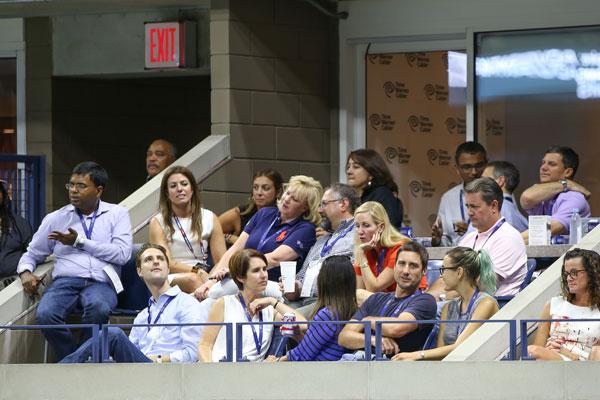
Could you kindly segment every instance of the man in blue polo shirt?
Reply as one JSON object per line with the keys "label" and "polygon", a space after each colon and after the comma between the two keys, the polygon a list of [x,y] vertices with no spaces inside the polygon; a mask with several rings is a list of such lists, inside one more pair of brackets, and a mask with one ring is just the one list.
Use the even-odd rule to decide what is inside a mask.
{"label": "man in blue polo shirt", "polygon": [[[437,308],[435,299],[430,295],[419,290],[420,282],[426,271],[428,259],[428,254],[425,248],[416,242],[406,243],[398,252],[394,271],[394,277],[397,284],[395,293],[375,293],[366,300],[351,319],[357,321],[371,321],[372,332],[375,332],[375,322],[379,320],[386,321],[410,321],[435,319]],[[382,352],[390,357],[398,352],[417,351],[421,350],[432,328],[432,325],[422,325],[415,323],[382,324]],[[364,332],[364,324],[347,324],[341,331],[338,341],[340,345],[346,348],[355,350],[364,348],[365,339]],[[371,336],[371,344],[375,346],[375,335]]]}
{"label": "man in blue polo shirt", "polygon": [[[171,287],[168,281],[169,268],[166,251],[162,246],[154,244],[144,244],[136,256],[136,262],[137,272],[147,286],[151,294],[147,308],[141,311],[134,320],[134,324],[188,324],[205,322],[207,318],[203,314],[199,303],[191,296],[183,292],[176,286]],[[201,326],[151,326],[149,327],[133,327],[128,338],[120,328],[109,328],[108,333],[109,354],[115,362],[148,362],[169,363],[197,362],[197,347],[201,333]],[[91,338],[76,351],[63,359],[62,363],[79,363],[87,361],[92,353],[92,343]]]}

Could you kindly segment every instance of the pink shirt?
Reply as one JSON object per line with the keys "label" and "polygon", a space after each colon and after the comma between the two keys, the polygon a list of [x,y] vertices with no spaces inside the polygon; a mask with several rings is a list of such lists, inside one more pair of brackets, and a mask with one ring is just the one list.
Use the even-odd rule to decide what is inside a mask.
{"label": "pink shirt", "polygon": [[469,247],[475,250],[479,250],[483,247],[488,253],[494,265],[494,270],[499,278],[497,284],[496,296],[509,295],[514,295],[518,293],[527,271],[527,258],[525,244],[520,233],[512,226],[508,223],[503,223],[495,232],[494,229],[505,219],[502,218],[488,230],[480,233],[476,231],[469,232],[460,241],[459,246]]}

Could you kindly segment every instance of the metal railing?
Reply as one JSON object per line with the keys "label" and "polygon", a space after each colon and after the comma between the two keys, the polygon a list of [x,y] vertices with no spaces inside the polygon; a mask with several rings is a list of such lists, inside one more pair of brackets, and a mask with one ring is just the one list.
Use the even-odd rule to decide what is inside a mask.
{"label": "metal railing", "polygon": [[[414,320],[395,321],[387,320],[375,321],[374,333],[371,325],[373,321],[301,321],[279,322],[233,322],[210,323],[162,324],[106,324],[102,325],[92,324],[35,325],[12,325],[0,326],[0,331],[9,330],[72,329],[92,329],[92,362],[99,363],[109,361],[108,336],[108,329],[113,328],[152,327],[179,326],[197,326],[201,327],[210,326],[224,326],[226,330],[226,356],[224,361],[231,362],[234,356],[236,361],[245,361],[242,354],[243,349],[241,345],[236,345],[235,354],[233,348],[233,338],[235,333],[236,344],[242,344],[242,330],[244,325],[272,325],[276,327],[284,325],[298,325],[331,324],[336,325],[359,324],[364,326],[364,343],[365,361],[371,360],[373,354],[372,346],[375,350],[375,360],[385,360],[382,356],[383,324],[418,324],[425,325],[448,324],[489,323],[496,324],[500,323],[509,325],[509,351],[508,360],[517,360],[517,324],[520,328],[521,360],[531,360],[527,353],[528,337],[528,324],[546,322],[600,322],[600,319],[534,319],[512,320]],[[375,346],[370,345],[373,333],[375,337]]]}
{"label": "metal railing", "polygon": [[29,155],[0,154],[0,180],[6,181],[12,208],[14,213],[19,215],[26,219],[32,226],[34,230],[38,228],[45,214],[45,156],[41,155],[34,156]]}

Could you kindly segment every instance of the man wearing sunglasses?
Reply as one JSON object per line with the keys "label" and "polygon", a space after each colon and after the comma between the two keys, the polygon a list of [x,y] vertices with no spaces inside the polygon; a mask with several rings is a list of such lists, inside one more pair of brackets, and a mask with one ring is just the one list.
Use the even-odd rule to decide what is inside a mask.
{"label": "man wearing sunglasses", "polygon": [[465,197],[464,190],[464,186],[481,176],[487,163],[486,149],[480,144],[475,142],[464,142],[457,147],[455,154],[455,160],[457,173],[461,180],[461,183],[455,186],[443,194],[440,203],[437,219],[432,228],[432,246],[453,246],[457,245],[460,239],[466,232],[470,222],[464,204]]}
{"label": "man wearing sunglasses", "polygon": [[[117,305],[117,293],[123,289],[119,278],[121,266],[131,257],[132,238],[130,217],[127,210],[120,206],[100,201],[108,180],[107,171],[97,163],[88,161],[77,164],[66,186],[71,203],[47,215],[34,235],[26,253],[21,257],[17,270],[25,292],[36,295],[40,279],[32,272],[50,255],[54,255],[55,261],[52,276],[53,280],[41,299],[36,314],[37,323],[47,325],[64,324],[67,316],[74,312],[82,312],[82,323],[102,324],[107,322],[110,311]],[[48,329],[42,331],[54,351],[57,361],[73,351],[77,347],[73,336],[68,329]],[[83,330],[83,340],[90,334],[89,330]]]}

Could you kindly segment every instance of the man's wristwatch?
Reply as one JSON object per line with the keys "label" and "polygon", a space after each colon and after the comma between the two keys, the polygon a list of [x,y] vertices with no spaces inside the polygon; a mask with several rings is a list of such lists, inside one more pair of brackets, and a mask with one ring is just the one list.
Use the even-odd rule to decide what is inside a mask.
{"label": "man's wristwatch", "polygon": [[569,190],[568,187],[568,183],[567,179],[560,179],[559,181],[562,185],[563,187],[562,192],[567,192]]}
{"label": "man's wristwatch", "polygon": [[425,358],[425,353],[422,349],[419,354],[420,360],[424,360]]}
{"label": "man's wristwatch", "polygon": [[75,240],[72,246],[78,249],[82,249],[84,245],[84,240],[82,236],[80,235],[78,235]]}
{"label": "man's wristwatch", "polygon": [[158,354],[156,358],[156,362],[159,364],[162,364],[163,362],[162,355],[160,354]]}

